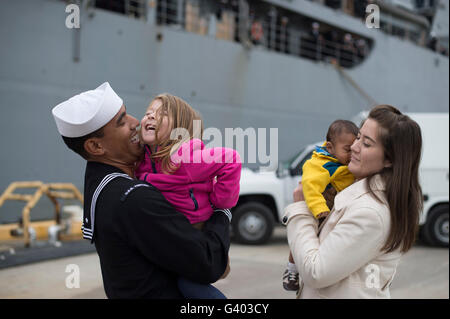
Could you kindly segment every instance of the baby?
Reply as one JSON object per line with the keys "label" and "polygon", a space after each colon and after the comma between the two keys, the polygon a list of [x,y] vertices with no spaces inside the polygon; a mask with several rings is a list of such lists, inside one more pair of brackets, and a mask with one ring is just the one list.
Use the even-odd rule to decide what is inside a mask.
{"label": "baby", "polygon": [[[336,120],[330,126],[326,138],[326,142],[321,146],[317,146],[311,158],[303,166],[303,174],[302,179],[303,191],[306,203],[309,209],[315,218],[319,220],[319,225],[327,217],[334,203],[334,196],[354,182],[354,177],[349,171],[347,166],[350,161],[351,152],[350,148],[354,141],[359,131],[358,127],[351,121],[341,120]],[[287,268],[283,275],[283,288],[290,291],[297,291],[299,288],[299,275],[291,253],[290,252]]]}

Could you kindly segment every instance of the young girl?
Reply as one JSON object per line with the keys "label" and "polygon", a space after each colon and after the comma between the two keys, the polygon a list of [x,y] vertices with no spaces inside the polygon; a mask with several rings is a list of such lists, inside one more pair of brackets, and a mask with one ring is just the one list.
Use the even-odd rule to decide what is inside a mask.
{"label": "young girl", "polygon": [[[180,98],[169,94],[160,94],[152,101],[141,121],[141,141],[145,146],[145,156],[135,172],[137,178],[147,181],[160,190],[166,199],[179,211],[184,214],[194,227],[201,228],[204,221],[208,220],[216,208],[229,209],[236,205],[239,195],[239,185],[241,170],[241,163],[239,155],[235,150],[227,148],[218,148],[206,149],[201,139],[203,127],[200,115],[188,104]],[[225,298],[222,293],[211,285],[204,285],[191,282],[186,279],[180,278],[178,283],[181,292],[188,298]],[[224,277],[229,273],[229,266],[227,266]]]}

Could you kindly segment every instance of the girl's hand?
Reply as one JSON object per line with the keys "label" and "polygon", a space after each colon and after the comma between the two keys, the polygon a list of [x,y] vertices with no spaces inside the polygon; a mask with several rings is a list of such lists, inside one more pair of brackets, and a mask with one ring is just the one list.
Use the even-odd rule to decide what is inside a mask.
{"label": "girl's hand", "polygon": [[293,198],[294,202],[304,201],[303,189],[301,181],[300,181],[298,185],[295,189],[293,193]]}

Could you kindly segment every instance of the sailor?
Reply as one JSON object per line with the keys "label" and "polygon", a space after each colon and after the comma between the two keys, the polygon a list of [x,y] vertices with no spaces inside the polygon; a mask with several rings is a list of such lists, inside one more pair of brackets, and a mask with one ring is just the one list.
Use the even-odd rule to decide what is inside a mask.
{"label": "sailor", "polygon": [[107,82],[94,89],[75,96],[54,107],[52,111],[58,130],[67,146],[84,158],[87,162],[85,174],[84,197],[83,237],[94,243],[99,256],[105,292],[108,298],[183,298],[177,287],[177,277],[182,276],[198,283],[212,283],[219,279],[226,269],[229,245],[229,225],[231,218],[229,210],[217,210],[205,224],[202,231],[192,227],[184,215],[174,210],[157,189],[150,184],[134,179],[134,167],[141,155],[143,150],[140,144],[137,129],[139,121],[128,114],[122,100]]}

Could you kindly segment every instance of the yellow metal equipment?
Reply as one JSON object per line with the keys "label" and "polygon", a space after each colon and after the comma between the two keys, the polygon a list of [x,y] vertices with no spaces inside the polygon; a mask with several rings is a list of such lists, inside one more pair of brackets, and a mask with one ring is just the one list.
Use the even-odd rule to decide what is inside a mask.
{"label": "yellow metal equipment", "polygon": [[[0,241],[11,240],[17,240],[18,236],[23,238],[26,247],[29,247],[31,242],[30,229],[34,231],[37,239],[43,239],[47,238],[47,230],[54,225],[61,225],[61,207],[57,199],[78,199],[83,205],[83,197],[79,190],[71,183],[53,183],[45,184],[40,181],[29,181],[25,182],[15,182],[11,183],[0,197],[0,208],[6,200],[12,200],[25,201],[26,205],[22,211],[22,223],[16,223],[0,225]],[[51,220],[30,222],[30,211],[37,203],[43,195],[46,195],[55,206],[55,217]],[[81,220],[72,221],[70,229],[64,234],[60,234],[60,239],[66,240],[73,239],[81,239]],[[36,189],[34,194],[14,194],[15,189]]]}

